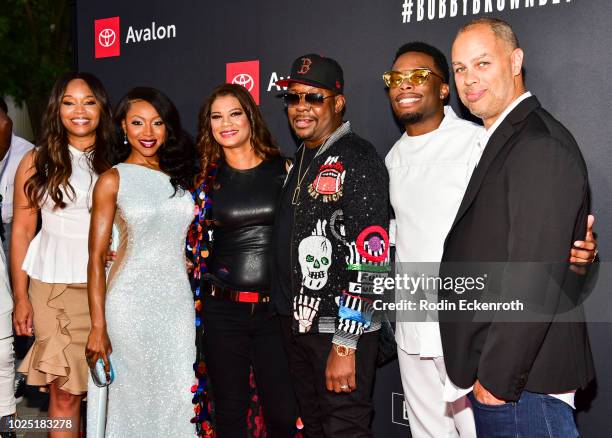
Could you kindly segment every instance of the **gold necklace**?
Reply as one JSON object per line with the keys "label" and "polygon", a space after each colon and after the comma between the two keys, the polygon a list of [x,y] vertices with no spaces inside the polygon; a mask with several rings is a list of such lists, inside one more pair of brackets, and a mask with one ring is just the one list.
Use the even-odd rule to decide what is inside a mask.
{"label": "gold necklace", "polygon": [[297,205],[299,197],[300,191],[300,186],[308,172],[309,168],[312,163],[320,153],[323,145],[319,146],[319,149],[306,168],[303,175],[301,173],[303,160],[305,153],[306,146],[303,143],[302,148],[303,146],[298,172],[297,184],[292,197],[292,205]]}

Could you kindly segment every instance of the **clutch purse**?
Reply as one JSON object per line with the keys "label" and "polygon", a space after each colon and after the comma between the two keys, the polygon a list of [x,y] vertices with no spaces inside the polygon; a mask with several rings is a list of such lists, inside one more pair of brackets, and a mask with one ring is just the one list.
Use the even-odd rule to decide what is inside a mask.
{"label": "clutch purse", "polygon": [[109,385],[114,381],[115,375],[113,365],[110,356],[108,358],[110,371],[109,374],[109,378],[108,380],[104,366],[104,362],[102,358],[99,358],[93,368],[90,368],[91,377],[94,384],[99,387],[105,387]]}

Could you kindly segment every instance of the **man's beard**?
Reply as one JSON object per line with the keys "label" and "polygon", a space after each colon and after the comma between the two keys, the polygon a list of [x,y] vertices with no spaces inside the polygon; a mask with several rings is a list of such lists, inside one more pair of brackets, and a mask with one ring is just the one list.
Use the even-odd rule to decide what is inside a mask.
{"label": "man's beard", "polygon": [[401,114],[399,117],[399,121],[404,125],[408,125],[417,123],[423,120],[423,113],[416,112],[414,113],[409,113]]}

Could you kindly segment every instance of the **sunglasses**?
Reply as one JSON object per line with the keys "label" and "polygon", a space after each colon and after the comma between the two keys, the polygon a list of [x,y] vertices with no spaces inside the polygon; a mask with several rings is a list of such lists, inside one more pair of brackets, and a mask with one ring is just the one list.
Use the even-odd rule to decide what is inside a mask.
{"label": "sunglasses", "polygon": [[416,86],[421,85],[426,82],[431,74],[439,78],[444,82],[444,80],[441,76],[426,68],[421,68],[419,69],[410,70],[405,73],[391,70],[384,73],[382,77],[385,84],[388,88],[395,88],[401,86],[405,79],[411,84]]}
{"label": "sunglasses", "polygon": [[327,98],[334,97],[334,95],[325,95],[321,93],[292,92],[288,92],[278,96],[283,99],[284,104],[287,106],[297,106],[303,97],[306,103],[316,106],[318,105],[322,105]]}

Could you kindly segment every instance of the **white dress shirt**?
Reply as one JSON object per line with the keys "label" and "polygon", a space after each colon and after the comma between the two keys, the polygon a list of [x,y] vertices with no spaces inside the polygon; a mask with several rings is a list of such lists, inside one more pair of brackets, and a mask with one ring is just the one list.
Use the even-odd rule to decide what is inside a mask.
{"label": "white dress shirt", "polygon": [[2,222],[7,224],[12,222],[13,212],[13,203],[14,181],[18,165],[25,154],[30,150],[34,148],[34,145],[24,139],[13,134],[10,147],[5,156],[0,162],[0,194],[2,197]]}

